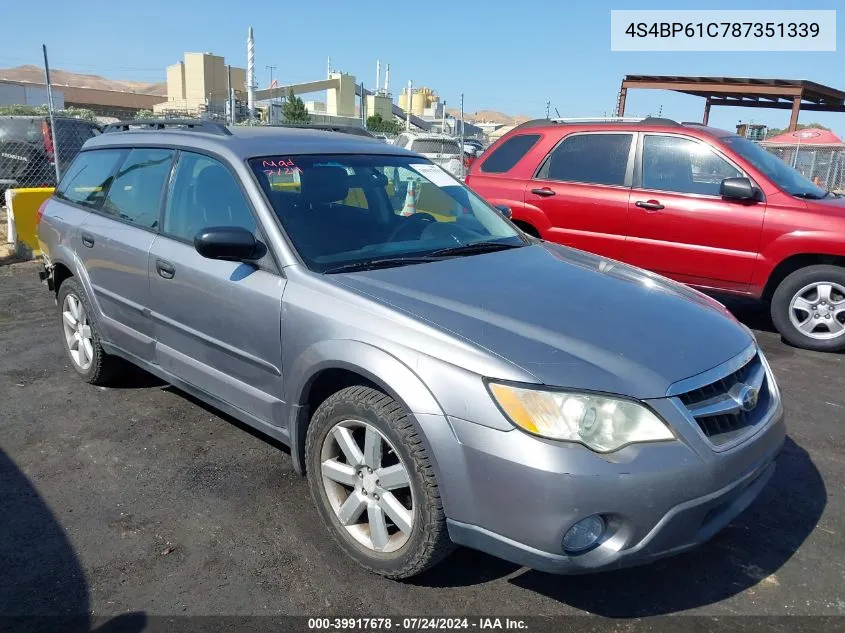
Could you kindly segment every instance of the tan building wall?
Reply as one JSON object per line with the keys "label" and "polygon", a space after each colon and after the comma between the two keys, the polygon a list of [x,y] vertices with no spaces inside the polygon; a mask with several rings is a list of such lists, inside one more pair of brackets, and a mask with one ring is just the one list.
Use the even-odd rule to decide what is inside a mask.
{"label": "tan building wall", "polygon": [[246,70],[242,68],[231,67],[231,78],[233,90],[237,93],[245,96],[247,91],[246,86]]}
{"label": "tan building wall", "polygon": [[340,80],[338,90],[327,90],[327,114],[335,116],[350,117],[355,116],[356,86],[354,76],[337,73],[332,73],[329,78]]}
{"label": "tan building wall", "polygon": [[[228,71],[223,57],[205,53],[194,53],[186,52],[183,61],[167,67],[167,101],[154,107],[155,112],[176,111],[193,113],[207,105],[214,109],[223,108],[227,97]],[[246,71],[242,68],[231,68],[232,86],[238,98],[246,99]]]}
{"label": "tan building wall", "polygon": [[176,99],[185,99],[185,70],[183,61],[178,63],[167,67],[167,96]]}
{"label": "tan building wall", "polygon": [[367,95],[366,101],[367,107],[367,116],[373,116],[377,114],[380,114],[383,120],[389,121],[393,120],[392,104],[392,100],[389,96],[375,95]]}

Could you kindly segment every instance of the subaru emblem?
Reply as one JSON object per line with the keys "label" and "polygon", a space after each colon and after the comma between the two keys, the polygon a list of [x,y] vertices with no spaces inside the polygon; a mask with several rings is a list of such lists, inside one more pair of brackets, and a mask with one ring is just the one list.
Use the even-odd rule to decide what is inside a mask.
{"label": "subaru emblem", "polygon": [[757,389],[748,385],[742,384],[738,390],[735,400],[739,405],[743,411],[750,412],[757,406],[759,394]]}

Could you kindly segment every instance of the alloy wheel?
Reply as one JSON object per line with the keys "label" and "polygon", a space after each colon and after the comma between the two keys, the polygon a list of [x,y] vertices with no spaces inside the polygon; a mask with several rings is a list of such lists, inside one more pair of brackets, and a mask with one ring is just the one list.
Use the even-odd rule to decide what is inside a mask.
{"label": "alloy wheel", "polygon": [[72,361],[83,371],[87,370],[91,365],[94,355],[93,337],[87,314],[83,304],[75,294],[70,293],[65,296],[62,307],[62,322],[65,339]]}
{"label": "alloy wheel", "polygon": [[321,481],[330,505],[340,523],[359,544],[370,550],[382,553],[396,552],[410,539],[414,524],[415,502],[409,472],[392,443],[373,425],[357,420],[346,420],[333,425],[324,439],[321,452]]}
{"label": "alloy wheel", "polygon": [[845,334],[845,287],[837,283],[829,282],[815,282],[805,286],[794,295],[790,303],[789,313],[790,321],[801,333],[811,338],[819,340],[827,340],[839,337]]}

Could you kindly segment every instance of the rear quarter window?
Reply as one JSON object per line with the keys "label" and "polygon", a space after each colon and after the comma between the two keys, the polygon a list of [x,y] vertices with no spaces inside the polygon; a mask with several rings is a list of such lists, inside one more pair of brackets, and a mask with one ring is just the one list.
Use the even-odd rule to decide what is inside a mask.
{"label": "rear quarter window", "polygon": [[484,161],[481,166],[481,171],[485,173],[505,173],[514,167],[527,153],[537,142],[540,138],[540,134],[523,134],[514,136],[506,140],[489,155]]}
{"label": "rear quarter window", "polygon": [[92,208],[97,208],[101,205],[107,194],[116,171],[126,153],[126,150],[96,150],[79,153],[68,169],[58,186],[55,193],[57,198]]}

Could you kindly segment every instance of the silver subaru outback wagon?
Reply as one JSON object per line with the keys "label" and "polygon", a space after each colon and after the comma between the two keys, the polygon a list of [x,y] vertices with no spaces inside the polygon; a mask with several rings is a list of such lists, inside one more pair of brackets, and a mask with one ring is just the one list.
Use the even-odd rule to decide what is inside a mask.
{"label": "silver subaru outback wagon", "polygon": [[771,478],[785,434],[780,394],[770,368],[750,332],[717,302],[693,290],[631,266],[528,237],[444,170],[416,154],[366,138],[304,129],[228,128],[210,123],[115,125],[86,144],[43,209],[38,232],[46,263],[42,276],[56,296],[62,340],[75,371],[87,382],[104,385],[128,361],[290,446],[295,469],[308,477],[311,493],[328,531],[357,563],[391,578],[407,578],[436,564],[458,543],[520,564],[555,573],[591,572],[643,563],[702,544],[746,508]]}

